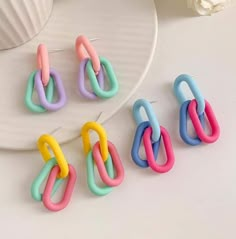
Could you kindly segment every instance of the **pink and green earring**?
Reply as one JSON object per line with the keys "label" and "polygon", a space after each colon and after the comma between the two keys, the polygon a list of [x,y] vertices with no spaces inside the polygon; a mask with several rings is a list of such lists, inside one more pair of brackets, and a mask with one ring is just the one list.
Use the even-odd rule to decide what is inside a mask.
{"label": "pink and green earring", "polygon": [[[38,69],[31,73],[29,77],[25,97],[25,104],[30,111],[38,113],[42,113],[48,111],[56,111],[62,108],[66,103],[66,96],[63,84],[60,76],[56,70],[50,67],[49,63],[48,50],[44,44],[39,44],[37,51],[37,63]],[[39,99],[40,104],[34,103],[32,98],[33,96],[34,90],[36,91]],[[56,88],[57,101],[54,101],[55,90]]]}
{"label": "pink and green earring", "polygon": [[[93,100],[99,98],[106,99],[114,97],[117,93],[119,89],[118,81],[112,65],[109,60],[104,57],[99,57],[95,49],[90,42],[85,36],[80,36],[76,39],[75,50],[76,48],[76,53],[80,62],[79,68],[78,81],[78,88],[81,95],[88,99]],[[93,92],[89,92],[85,87],[85,81],[86,75],[87,75],[91,85]],[[109,90],[105,90],[105,77],[107,78],[109,86]],[[86,50],[87,54],[83,51]]]}

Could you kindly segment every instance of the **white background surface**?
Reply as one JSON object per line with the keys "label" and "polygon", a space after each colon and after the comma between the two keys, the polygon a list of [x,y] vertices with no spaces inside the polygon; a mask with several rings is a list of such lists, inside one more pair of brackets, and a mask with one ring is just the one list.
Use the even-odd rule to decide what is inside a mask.
{"label": "white background surface", "polygon": [[[193,17],[192,12],[184,9],[185,1],[162,0],[158,0],[158,7],[159,25],[160,29],[159,40],[153,63],[145,80],[135,95],[121,111],[104,125],[112,142],[116,144],[124,163],[126,175],[124,183],[107,196],[103,197],[95,197],[89,191],[86,184],[85,162],[81,146],[81,140],[78,139],[62,147],[69,161],[76,167],[78,174],[78,179],[71,203],[66,209],[58,213],[52,213],[45,210],[41,204],[33,201],[29,193],[31,182],[43,164],[40,155],[36,152],[21,153],[17,152],[0,152],[1,164],[0,184],[1,192],[0,202],[1,238],[58,238],[111,238],[116,239],[121,238],[152,239],[156,238],[167,239],[234,239],[236,235],[235,231],[236,213],[236,173],[235,146],[236,118],[235,107],[236,101],[235,92],[236,86],[235,82],[236,69],[235,65],[236,45],[236,9],[230,9],[212,17]],[[164,175],[158,175],[147,169],[143,170],[135,166],[130,157],[130,150],[133,138],[135,127],[131,114],[130,108],[134,101],[141,97],[158,101],[153,106],[158,116],[160,123],[168,129],[172,137],[176,158],[176,164],[172,171]],[[178,104],[172,93],[172,84],[176,76],[181,73],[188,73],[196,77],[199,86],[205,96],[210,102],[214,109],[220,124],[222,132],[220,140],[212,145],[196,147],[185,146],[178,136]]]}

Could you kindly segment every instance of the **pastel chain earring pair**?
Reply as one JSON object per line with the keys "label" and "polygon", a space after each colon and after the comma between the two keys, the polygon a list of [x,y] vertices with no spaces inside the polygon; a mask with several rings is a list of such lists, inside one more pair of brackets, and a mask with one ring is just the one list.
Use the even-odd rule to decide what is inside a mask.
{"label": "pastel chain earring pair", "polygon": [[[31,195],[34,200],[43,202],[44,206],[51,211],[58,211],[64,209],[70,202],[74,189],[77,177],[75,168],[70,164],[67,161],[58,143],[55,138],[49,135],[42,135],[38,141],[38,148],[45,162],[44,166],[34,180],[31,187]],[[107,140],[107,135],[104,128],[96,122],[88,122],[82,127],[81,134],[86,157],[87,173],[87,181],[89,189],[95,194],[99,196],[103,196],[111,192],[113,188],[121,184],[124,178],[124,169],[118,153],[114,144]],[[68,178],[63,197],[59,202],[54,203],[51,198],[57,191],[61,185]],[[95,130],[99,136],[99,141],[93,146],[91,146],[88,130]],[[105,186],[98,186],[95,181],[95,165],[97,166],[99,174]],[[46,183],[43,193],[39,192],[44,180]],[[53,155],[49,152],[53,152]]]}
{"label": "pastel chain earring pair", "polygon": [[[154,171],[160,173],[168,172],[174,166],[174,155],[171,141],[168,133],[165,128],[159,125],[151,104],[151,103],[143,99],[141,99],[136,101],[133,107],[133,116],[138,126],[135,134],[131,154],[133,161],[139,166],[143,168],[149,167]],[[208,102],[204,98],[192,77],[188,75],[181,75],[176,78],[174,85],[174,92],[181,105],[180,111],[179,130],[180,136],[185,143],[194,146],[203,143],[213,143],[217,141],[220,135],[220,128],[212,108]],[[162,165],[158,165],[155,161],[157,160],[161,138],[163,138],[167,161]],[[187,100],[180,87],[183,82],[187,83],[195,98],[191,100]],[[190,118],[197,136],[195,137],[190,137],[187,127],[188,115]],[[146,155],[146,159],[144,160],[138,155],[142,140],[143,142]],[[142,107],[144,108],[149,120],[144,122],[140,113]],[[206,119],[208,121],[211,131],[208,135],[206,132]]]}
{"label": "pastel chain earring pair", "polygon": [[[98,97],[104,99],[111,98],[117,94],[119,87],[116,75],[110,62],[106,58],[98,56],[96,50],[85,36],[80,36],[76,39],[75,50],[80,62],[78,81],[78,89],[83,96],[89,99],[97,99]],[[40,113],[48,111],[56,111],[60,109],[65,105],[67,100],[63,84],[60,76],[54,68],[50,68],[49,61],[48,51],[45,45],[39,44],[37,51],[37,63],[38,69],[30,74],[28,81],[25,97],[25,103],[28,109],[33,112]],[[93,92],[89,92],[85,87],[85,79],[87,75],[89,78]],[[40,104],[35,104],[32,99],[33,97],[34,89],[36,90]],[[109,90],[105,90],[105,80],[106,76],[108,81]],[[54,98],[57,96],[56,101]]]}

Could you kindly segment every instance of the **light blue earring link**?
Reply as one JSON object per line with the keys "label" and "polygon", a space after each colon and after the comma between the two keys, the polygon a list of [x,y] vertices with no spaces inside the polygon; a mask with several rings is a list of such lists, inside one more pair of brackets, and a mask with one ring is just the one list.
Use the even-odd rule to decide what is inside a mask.
{"label": "light blue earring link", "polygon": [[161,132],[160,131],[160,126],[155,114],[155,112],[153,111],[151,103],[144,99],[140,99],[136,101],[133,107],[133,115],[137,125],[139,125],[146,120],[143,120],[141,115],[140,112],[141,107],[143,107],[144,108],[148,118],[150,122],[150,126],[151,126],[153,131],[152,135],[152,139],[155,143],[156,142],[160,139]]}
{"label": "light blue earring link", "polygon": [[196,99],[197,103],[198,103],[197,110],[199,115],[203,114],[205,110],[205,100],[202,94],[197,85],[192,77],[186,74],[182,74],[177,77],[174,83],[174,92],[178,100],[181,105],[186,101],[188,100],[185,96],[181,90],[180,85],[181,87],[181,83],[186,82],[192,92],[192,93]]}

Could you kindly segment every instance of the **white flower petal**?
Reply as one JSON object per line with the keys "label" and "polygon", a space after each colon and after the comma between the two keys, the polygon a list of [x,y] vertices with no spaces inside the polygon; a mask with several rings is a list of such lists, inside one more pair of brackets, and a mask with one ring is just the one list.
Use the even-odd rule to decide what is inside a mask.
{"label": "white flower petal", "polygon": [[232,1],[230,0],[188,0],[188,6],[195,10],[198,14],[203,15],[210,15],[217,12],[224,10],[227,5]]}

